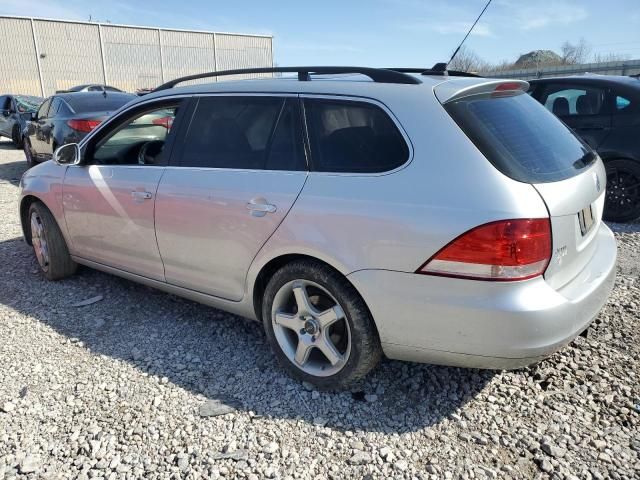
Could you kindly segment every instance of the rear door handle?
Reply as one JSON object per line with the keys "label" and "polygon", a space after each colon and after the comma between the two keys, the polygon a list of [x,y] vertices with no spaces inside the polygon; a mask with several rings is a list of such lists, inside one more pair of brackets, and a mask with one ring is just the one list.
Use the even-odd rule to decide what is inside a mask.
{"label": "rear door handle", "polygon": [[275,205],[267,203],[267,201],[263,198],[255,198],[245,205],[250,212],[252,216],[262,217],[268,213],[274,213],[277,209]]}
{"label": "rear door handle", "polygon": [[132,191],[131,194],[134,200],[139,201],[143,200],[150,199],[152,198],[152,194],[151,192],[141,191]]}

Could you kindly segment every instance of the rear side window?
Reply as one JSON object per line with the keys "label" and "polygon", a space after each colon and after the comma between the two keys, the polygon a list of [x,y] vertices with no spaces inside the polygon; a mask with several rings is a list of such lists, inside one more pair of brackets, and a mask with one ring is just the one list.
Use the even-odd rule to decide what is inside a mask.
{"label": "rear side window", "polygon": [[305,105],[312,157],[313,170],[327,172],[374,173],[389,171],[398,167],[408,161],[409,149],[404,139],[393,122],[385,112],[377,106],[364,102],[317,99],[305,99]]}
{"label": "rear side window", "polygon": [[187,167],[287,170],[305,170],[300,122],[296,99],[286,99],[278,97],[254,96],[211,96],[200,98],[186,135],[180,164]]}
{"label": "rear side window", "polygon": [[529,95],[522,93],[511,96],[493,97],[485,94],[471,96],[445,105],[446,109],[463,131],[494,166],[504,174],[518,181],[529,183],[539,183],[557,181],[572,177],[594,161],[596,157],[564,124]]}
{"label": "rear side window", "polygon": [[43,102],[38,111],[37,116],[38,119],[43,118],[47,118],[48,111],[51,104],[51,97]]}
{"label": "rear side window", "polygon": [[573,115],[578,116],[605,113],[605,101],[606,93],[604,89],[595,87],[584,87],[576,86],[572,87],[550,86],[545,92],[546,98],[543,103],[547,109],[558,116],[564,116]]}

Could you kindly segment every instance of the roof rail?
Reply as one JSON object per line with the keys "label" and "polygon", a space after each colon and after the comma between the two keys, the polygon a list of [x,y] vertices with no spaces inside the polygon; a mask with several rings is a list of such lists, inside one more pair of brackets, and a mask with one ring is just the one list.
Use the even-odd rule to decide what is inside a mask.
{"label": "roof rail", "polygon": [[271,67],[227,70],[221,71],[190,75],[178,78],[165,83],[157,87],[152,91],[159,91],[172,88],[178,84],[186,81],[207,78],[233,75],[267,73],[298,73],[298,81],[309,81],[312,74],[348,74],[355,73],[367,76],[376,83],[417,84],[421,84],[420,80],[403,72],[397,70],[363,67],[329,66],[312,66],[310,67]]}
{"label": "roof rail", "polygon": [[439,68],[441,64],[437,64],[432,68],[387,68],[390,70],[402,73],[415,73],[423,75],[446,76],[475,77],[481,77],[481,75],[476,74],[468,72],[459,71],[455,70],[446,70]]}

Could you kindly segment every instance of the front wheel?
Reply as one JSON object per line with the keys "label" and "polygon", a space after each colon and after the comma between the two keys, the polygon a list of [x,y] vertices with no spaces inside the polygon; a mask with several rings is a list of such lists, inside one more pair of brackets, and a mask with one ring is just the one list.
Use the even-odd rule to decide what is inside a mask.
{"label": "front wheel", "polygon": [[626,222],[640,217],[640,163],[632,160],[624,159],[609,160],[605,165],[607,176],[607,187],[605,201],[605,206],[603,215],[605,220],[616,222]]}
{"label": "front wheel", "polygon": [[381,356],[380,340],[372,318],[363,300],[352,285],[340,273],[321,263],[309,259],[290,263],[275,273],[269,282],[265,291],[262,315],[266,334],[280,364],[293,376],[302,381],[306,381],[323,390],[343,388],[366,375],[378,362]]}
{"label": "front wheel", "polygon": [[57,280],[65,278],[76,272],[77,265],[71,258],[64,238],[53,216],[44,204],[35,201],[30,207],[29,212],[29,224],[31,237],[31,241],[39,266],[45,277],[49,280]]}

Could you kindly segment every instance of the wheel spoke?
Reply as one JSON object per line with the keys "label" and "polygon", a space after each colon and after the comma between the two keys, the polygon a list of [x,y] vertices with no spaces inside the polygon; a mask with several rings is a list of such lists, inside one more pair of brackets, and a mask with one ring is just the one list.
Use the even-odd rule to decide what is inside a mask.
{"label": "wheel spoke", "polygon": [[337,321],[345,317],[343,309],[339,305],[335,305],[335,306],[329,309],[322,312],[316,317],[319,323],[321,328],[325,329],[327,328]]}
{"label": "wheel spoke", "polygon": [[295,358],[294,356],[295,361],[298,365],[303,366],[307,362],[311,349],[311,345],[305,342],[304,338],[299,338],[298,344],[296,349]]}
{"label": "wheel spoke", "polygon": [[343,358],[342,354],[338,351],[333,343],[329,337],[328,333],[325,333],[319,337],[315,345],[324,355],[331,364],[331,365],[335,365],[340,362]]}
{"label": "wheel spoke", "polygon": [[302,323],[296,315],[283,312],[277,312],[274,317],[275,323],[289,329],[293,330],[297,332],[302,326]]}
{"label": "wheel spoke", "polygon": [[311,315],[317,313],[315,308],[312,305],[305,287],[298,285],[293,288],[293,291],[298,311],[297,314],[300,315]]}

